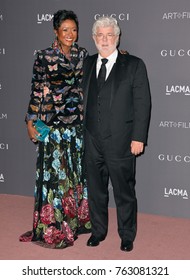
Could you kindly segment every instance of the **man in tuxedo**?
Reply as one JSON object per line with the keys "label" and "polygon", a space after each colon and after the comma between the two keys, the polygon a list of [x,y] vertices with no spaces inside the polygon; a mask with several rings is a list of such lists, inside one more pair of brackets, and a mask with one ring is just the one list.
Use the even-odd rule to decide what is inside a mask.
{"label": "man in tuxedo", "polygon": [[104,240],[107,234],[108,226],[108,202],[109,198],[108,187],[109,177],[112,184],[117,213],[118,233],[121,239],[121,244],[120,249],[123,251],[132,251],[137,229],[137,201],[135,191],[135,161],[137,156],[143,153],[147,138],[150,115],[150,109],[151,105],[149,85],[146,68],[144,63],[140,58],[127,54],[121,53],[117,50],[120,34],[120,29],[115,19],[110,17],[102,17],[95,22],[92,29],[93,38],[99,54],[87,57],[84,66],[83,86],[84,94],[84,114],[85,146],[85,155],[87,171],[89,208],[92,227],[92,234],[87,242],[87,246],[98,246],[100,242]]}

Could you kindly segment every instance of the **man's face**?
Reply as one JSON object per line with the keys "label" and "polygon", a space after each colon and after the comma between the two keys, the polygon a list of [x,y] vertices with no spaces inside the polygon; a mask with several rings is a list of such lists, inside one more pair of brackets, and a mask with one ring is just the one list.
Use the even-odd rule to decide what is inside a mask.
{"label": "man's face", "polygon": [[107,57],[114,52],[117,46],[118,40],[118,35],[115,35],[113,27],[98,27],[97,30],[96,35],[93,36],[93,38],[95,42],[96,47],[102,57]]}

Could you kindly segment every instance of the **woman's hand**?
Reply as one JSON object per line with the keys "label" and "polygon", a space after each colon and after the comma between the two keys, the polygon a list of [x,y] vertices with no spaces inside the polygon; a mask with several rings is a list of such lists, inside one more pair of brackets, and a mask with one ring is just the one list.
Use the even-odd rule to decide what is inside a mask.
{"label": "woman's hand", "polygon": [[38,141],[37,136],[41,136],[40,135],[33,125],[33,121],[29,120],[27,124],[27,128],[29,137],[32,142],[36,143]]}
{"label": "woman's hand", "polygon": [[[31,141],[35,143],[38,142],[37,136],[41,136],[40,135],[37,130],[36,130],[32,120],[29,120],[27,124],[27,128],[29,137]],[[49,92],[49,88],[46,86],[44,86],[43,91],[43,95],[46,96]]]}

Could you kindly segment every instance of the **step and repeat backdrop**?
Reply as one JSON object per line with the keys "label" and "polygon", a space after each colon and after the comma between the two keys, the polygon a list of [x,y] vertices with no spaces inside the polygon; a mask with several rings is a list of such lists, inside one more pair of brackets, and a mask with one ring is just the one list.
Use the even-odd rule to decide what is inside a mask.
{"label": "step and repeat backdrop", "polygon": [[[53,27],[52,23],[53,13],[60,9],[66,9],[73,10],[78,16],[80,24],[79,33],[79,44],[84,47],[92,54],[96,52],[91,36],[91,30],[94,20],[101,16],[108,15],[117,19],[122,31],[120,49],[126,50],[131,54],[141,57],[146,64],[148,72],[152,97],[152,110],[148,144],[144,154],[137,159],[136,189],[138,200],[138,208],[139,212],[175,217],[190,218],[190,84],[190,0],[182,0],[99,0],[94,1],[86,0],[1,0],[0,7],[0,193],[4,194],[25,195],[33,196],[35,180],[36,146],[29,140],[24,120],[29,100],[33,63],[36,50],[47,48],[54,39]],[[112,187],[110,182],[110,206],[115,207],[112,191]]]}

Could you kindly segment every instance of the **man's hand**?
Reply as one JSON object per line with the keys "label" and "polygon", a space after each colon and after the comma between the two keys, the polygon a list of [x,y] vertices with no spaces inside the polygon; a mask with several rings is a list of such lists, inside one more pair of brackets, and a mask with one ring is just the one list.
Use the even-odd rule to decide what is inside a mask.
{"label": "man's hand", "polygon": [[131,144],[131,153],[135,155],[138,155],[143,152],[144,148],[144,143],[136,141],[132,141]]}

